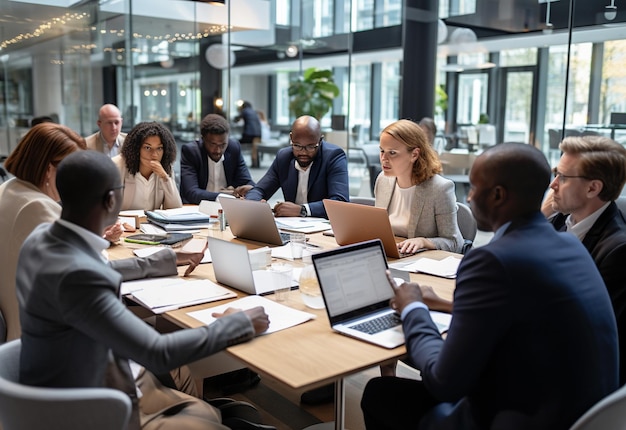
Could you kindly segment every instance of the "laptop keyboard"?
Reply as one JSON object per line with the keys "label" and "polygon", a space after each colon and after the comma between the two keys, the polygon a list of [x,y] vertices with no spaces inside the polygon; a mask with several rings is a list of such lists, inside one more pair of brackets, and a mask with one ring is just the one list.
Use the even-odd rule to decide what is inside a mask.
{"label": "laptop keyboard", "polygon": [[290,242],[290,233],[281,231],[279,231],[280,236],[284,246],[286,244]]}
{"label": "laptop keyboard", "polygon": [[349,328],[369,334],[374,334],[396,326],[401,324],[401,320],[399,315],[395,313],[390,313],[380,317],[361,323],[349,327]]}

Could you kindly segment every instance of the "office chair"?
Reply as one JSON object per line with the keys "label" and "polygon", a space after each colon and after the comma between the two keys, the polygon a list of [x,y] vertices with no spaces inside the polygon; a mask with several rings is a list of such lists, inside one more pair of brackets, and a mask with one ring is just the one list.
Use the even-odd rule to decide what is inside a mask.
{"label": "office chair", "polygon": [[8,175],[6,170],[2,167],[0,167],[0,177],[1,177],[3,182],[7,180],[8,179]]}
{"label": "office chair", "polygon": [[366,165],[369,173],[370,181],[370,187],[373,196],[376,179],[382,170],[380,162],[380,149],[378,141],[373,141],[369,143],[361,146],[361,150],[362,150],[366,160]]}
{"label": "office chair", "polygon": [[19,339],[0,345],[0,421],[3,430],[85,430],[117,430],[126,428],[131,410],[131,400],[123,391],[107,388],[48,388],[28,386],[18,383],[21,343]]}
{"label": "office chair", "polygon": [[593,406],[581,417],[580,417],[569,430],[622,430],[626,421],[626,385],[620,388],[616,391],[602,399]]}
{"label": "office chair", "polygon": [[622,213],[622,214],[626,219],[626,195],[622,196],[619,196],[615,201],[616,204]]}
{"label": "office chair", "polygon": [[477,231],[477,224],[469,207],[462,203],[457,202],[457,221],[459,228],[464,240],[461,253],[465,254],[472,248],[474,239],[475,239]]}

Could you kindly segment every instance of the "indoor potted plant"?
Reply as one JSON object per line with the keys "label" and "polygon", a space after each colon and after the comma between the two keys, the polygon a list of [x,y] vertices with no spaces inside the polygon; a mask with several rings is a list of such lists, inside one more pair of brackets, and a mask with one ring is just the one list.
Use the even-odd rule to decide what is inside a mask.
{"label": "indoor potted plant", "polygon": [[333,99],[337,97],[340,91],[338,87],[334,82],[331,70],[323,70],[312,67],[305,70],[302,76],[299,76],[297,80],[291,82],[288,91],[290,98],[289,110],[297,117],[304,115],[309,115],[315,117],[318,121],[329,112],[332,106]]}

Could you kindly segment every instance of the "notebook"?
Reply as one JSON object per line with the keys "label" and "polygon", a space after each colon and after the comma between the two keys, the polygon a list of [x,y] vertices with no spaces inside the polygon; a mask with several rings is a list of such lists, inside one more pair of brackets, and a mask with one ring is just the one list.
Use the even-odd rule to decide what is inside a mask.
{"label": "notebook", "polygon": [[223,198],[218,200],[222,207],[228,224],[233,235],[237,236],[238,238],[252,240],[280,246],[286,244],[289,240],[289,234],[279,231],[276,225],[275,218],[269,205],[265,202],[241,199]]}
{"label": "notebook", "polygon": [[332,229],[336,242],[340,245],[346,245],[374,239],[381,239],[386,255],[391,258],[401,258],[415,254],[402,254],[399,252],[386,209],[372,206],[326,199],[323,201]]}
{"label": "notebook", "polygon": [[[340,333],[366,341],[387,348],[394,348],[405,343],[400,317],[389,307],[389,301],[393,294],[385,273],[387,265],[381,241],[377,239],[369,241],[341,247],[328,251],[311,255],[332,329]],[[376,323],[383,320],[383,328]],[[378,327],[372,330],[371,326]]]}
{"label": "notebook", "polygon": [[[249,253],[246,245],[227,241],[211,237],[208,237],[208,245],[212,258],[212,262],[216,281],[221,284],[231,287],[249,294],[268,294],[274,292],[275,285],[274,278],[275,274],[267,270],[252,270]],[[298,283],[292,280],[292,287],[297,287]]]}

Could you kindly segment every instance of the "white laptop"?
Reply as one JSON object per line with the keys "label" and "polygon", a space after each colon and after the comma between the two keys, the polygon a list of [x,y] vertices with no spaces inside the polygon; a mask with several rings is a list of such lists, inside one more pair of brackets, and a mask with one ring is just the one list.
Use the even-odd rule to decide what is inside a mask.
{"label": "white laptop", "polygon": [[222,207],[228,224],[233,235],[237,236],[238,238],[251,240],[280,246],[286,244],[289,240],[289,234],[280,232],[276,224],[275,218],[268,203],[259,201],[228,198],[222,198],[218,200]]}
{"label": "white laptop", "polygon": [[[216,281],[224,285],[231,287],[249,294],[257,294],[259,295],[273,293],[275,288],[274,276],[277,275],[267,270],[252,270],[249,254],[246,245],[209,237],[208,240],[208,247],[211,254],[213,267]],[[292,287],[297,287],[298,283],[292,280]]]}
{"label": "white laptop", "polygon": [[[323,203],[335,237],[336,242],[340,245],[346,245],[374,239],[381,239],[386,255],[391,258],[400,258],[414,255],[414,253],[400,253],[397,247],[397,243],[390,223],[388,214],[386,209],[378,207],[340,201],[325,199]],[[422,251],[426,249],[421,249],[416,252]]]}
{"label": "white laptop", "polygon": [[393,293],[386,276],[387,263],[381,241],[378,239],[370,241],[341,247],[325,252],[313,254],[312,258],[326,307],[332,329],[340,333],[388,348],[394,348],[405,343],[400,317],[388,304]]}

